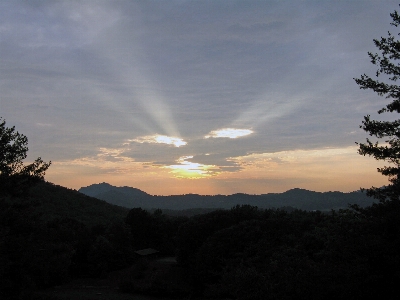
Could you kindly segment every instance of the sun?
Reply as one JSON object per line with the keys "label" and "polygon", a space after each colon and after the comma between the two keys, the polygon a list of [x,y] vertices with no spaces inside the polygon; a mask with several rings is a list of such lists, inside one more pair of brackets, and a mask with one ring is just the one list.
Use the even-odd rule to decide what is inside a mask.
{"label": "sun", "polygon": [[198,179],[201,178],[209,177],[216,174],[217,167],[214,165],[208,165],[192,162],[187,160],[193,158],[193,156],[183,156],[176,161],[180,164],[165,166],[164,168],[172,169],[171,173],[174,174],[175,177],[180,178]]}

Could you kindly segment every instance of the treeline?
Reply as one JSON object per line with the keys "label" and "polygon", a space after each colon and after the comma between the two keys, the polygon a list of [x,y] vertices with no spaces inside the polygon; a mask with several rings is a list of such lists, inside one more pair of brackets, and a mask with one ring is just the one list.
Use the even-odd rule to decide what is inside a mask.
{"label": "treeline", "polygon": [[178,262],[183,266],[196,294],[201,294],[205,297],[225,299],[370,299],[378,298],[397,299],[400,289],[398,283],[400,279],[399,269],[400,265],[400,202],[385,202],[365,208],[354,206],[348,209],[326,213],[296,210],[289,212],[282,210],[259,210],[255,207],[247,206],[237,206],[228,211],[219,211],[194,217],[180,227],[178,234]]}
{"label": "treeline", "polygon": [[[346,209],[325,213],[318,211],[310,212],[291,208],[281,209],[262,209],[248,205],[238,205],[228,210],[218,210],[190,217],[176,217],[168,216],[158,209],[150,212],[141,208],[123,209],[67,189],[49,184],[42,184],[31,189],[29,195],[17,198],[0,197],[0,299],[32,299],[31,291],[62,284],[76,278],[88,277],[106,278],[110,272],[131,267],[130,275],[120,282],[120,291],[174,297],[195,297],[225,299],[352,299],[376,298],[395,299],[400,291],[398,283],[400,279],[400,201],[381,202],[365,208],[354,205]],[[150,273],[153,267],[148,260],[138,257],[134,251],[152,247],[165,256],[176,256],[178,263],[167,272]]]}
{"label": "treeline", "polygon": [[[131,209],[126,220],[132,230],[131,235],[134,239],[143,241],[142,247],[155,247],[163,245],[169,254],[176,253],[179,268],[174,270],[181,273],[180,282],[174,282],[169,273],[162,278],[151,275],[143,279],[148,282],[144,286],[133,277],[131,284],[124,282],[124,291],[136,293],[140,292],[154,295],[224,299],[369,299],[374,298],[397,299],[400,288],[398,284],[399,280],[400,255],[398,251],[400,244],[400,203],[395,201],[387,201],[364,208],[354,205],[347,209],[325,213],[318,211],[310,212],[291,208],[281,209],[261,209],[248,205],[238,205],[228,210],[219,210],[187,218],[175,219],[175,225],[159,211],[150,214],[139,208]],[[136,231],[141,225],[145,225],[145,231]]]}

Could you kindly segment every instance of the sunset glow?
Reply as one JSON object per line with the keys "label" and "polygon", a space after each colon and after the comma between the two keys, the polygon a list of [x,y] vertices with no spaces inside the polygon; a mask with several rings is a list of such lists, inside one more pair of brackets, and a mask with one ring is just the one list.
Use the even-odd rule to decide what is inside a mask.
{"label": "sunset glow", "polygon": [[207,165],[191,162],[188,160],[194,157],[192,156],[185,156],[178,159],[177,162],[180,164],[165,166],[165,168],[172,169],[171,173],[172,173],[174,177],[181,178],[197,179],[200,178],[208,177],[216,173],[217,166],[211,165]]}
{"label": "sunset glow", "polygon": [[372,76],[368,53],[375,48],[373,40],[390,31],[390,13],[399,6],[395,1],[320,1],[255,1],[250,5],[245,1],[116,1],[50,1],[0,1],[1,54],[0,79],[1,83],[0,116],[30,139],[27,162],[39,157],[52,163],[44,178],[55,184],[77,189],[94,183],[107,182],[114,185],[136,187],[150,194],[166,195],[187,193],[216,194],[281,192],[295,187],[318,191],[350,191],[387,184],[387,178],[376,171],[387,164],[358,154],[356,142],[363,143],[368,136],[360,127],[365,115],[377,116],[377,111],[386,105],[387,99],[359,88],[353,79],[365,73]]}

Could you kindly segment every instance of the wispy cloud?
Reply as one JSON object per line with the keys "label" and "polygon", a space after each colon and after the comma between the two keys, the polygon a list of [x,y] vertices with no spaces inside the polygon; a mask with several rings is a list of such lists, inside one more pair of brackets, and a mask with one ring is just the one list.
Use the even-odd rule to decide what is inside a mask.
{"label": "wispy cloud", "polygon": [[214,130],[204,137],[204,138],[208,139],[209,138],[229,138],[234,139],[252,134],[254,130],[248,129],[244,129],[228,128],[224,128],[222,129]]}
{"label": "wispy cloud", "polygon": [[143,163],[138,163],[132,158],[124,155],[125,149],[123,148],[99,148],[96,155],[92,156],[88,156],[82,157],[76,159],[60,161],[55,162],[56,168],[61,166],[66,167],[76,167],[83,168],[88,167],[96,170],[100,174],[109,174],[124,173],[126,174],[142,168]]}
{"label": "wispy cloud", "polygon": [[144,143],[149,143],[173,145],[176,147],[179,147],[184,146],[188,143],[182,139],[177,137],[173,137],[162,135],[154,134],[156,135],[142,136],[135,139],[129,140],[127,141],[131,142]]}

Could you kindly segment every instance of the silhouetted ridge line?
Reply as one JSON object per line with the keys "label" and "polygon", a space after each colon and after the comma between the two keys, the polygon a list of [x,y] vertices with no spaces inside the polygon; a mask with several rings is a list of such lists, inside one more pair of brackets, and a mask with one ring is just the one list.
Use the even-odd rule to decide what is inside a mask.
{"label": "silhouetted ridge line", "polygon": [[238,204],[240,205],[247,204],[261,208],[272,208],[291,207],[304,210],[318,210],[325,211],[333,209],[338,209],[347,208],[349,204],[357,204],[362,207],[370,206],[375,200],[368,197],[363,193],[358,191],[348,193],[336,192],[320,192],[310,191],[305,189],[295,188],[282,193],[276,193],[257,195],[253,195],[242,193],[238,193],[230,195],[202,195],[194,194],[163,196],[156,196],[150,195],[136,188],[126,186],[122,187],[113,186],[107,183],[100,183],[81,188],[78,192],[106,201],[111,204],[117,205],[129,208],[137,207],[141,207],[145,209],[159,208],[163,209],[180,210],[198,208],[216,208],[228,209]]}

